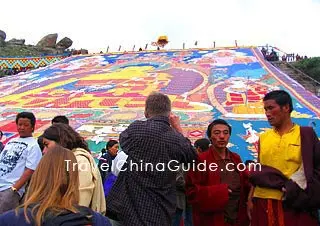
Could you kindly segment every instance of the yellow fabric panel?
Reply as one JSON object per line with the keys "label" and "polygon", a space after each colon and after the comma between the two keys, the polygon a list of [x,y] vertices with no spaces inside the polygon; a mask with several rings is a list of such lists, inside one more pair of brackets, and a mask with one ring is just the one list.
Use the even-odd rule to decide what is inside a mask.
{"label": "yellow fabric panel", "polygon": [[[300,128],[298,125],[294,125],[294,127],[287,133],[280,136],[273,128],[260,135],[260,149],[259,156],[261,165],[267,165],[275,168],[281,171],[285,176],[289,178],[292,174],[298,170],[302,162],[301,151],[301,147]],[[255,187],[254,197],[281,200],[284,192],[274,189],[269,189],[267,188]]]}

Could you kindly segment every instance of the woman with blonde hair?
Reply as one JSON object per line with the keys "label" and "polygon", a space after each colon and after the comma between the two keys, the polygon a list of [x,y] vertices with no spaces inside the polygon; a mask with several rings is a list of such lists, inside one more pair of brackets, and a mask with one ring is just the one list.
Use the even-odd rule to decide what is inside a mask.
{"label": "woman with blonde hair", "polygon": [[77,160],[79,171],[79,184],[80,196],[79,205],[85,206],[90,208],[93,210],[104,214],[106,210],[106,206],[102,182],[101,178],[100,173],[92,156],[86,142],[73,128],[66,124],[59,123],[55,123],[44,131],[43,136],[44,152],[45,154],[49,147],[53,147],[58,144],[72,151],[74,154]]}
{"label": "woman with blonde hair", "polygon": [[87,207],[78,206],[79,200],[79,179],[77,161],[74,155],[71,151],[60,146],[56,146],[47,152],[41,160],[33,175],[26,195],[24,204],[19,207],[15,210],[9,211],[1,215],[0,216],[0,226],[13,225],[17,225],[21,226],[28,225],[34,225],[38,226],[45,225],[91,225],[95,226],[110,225],[110,222],[103,216],[93,211]]}

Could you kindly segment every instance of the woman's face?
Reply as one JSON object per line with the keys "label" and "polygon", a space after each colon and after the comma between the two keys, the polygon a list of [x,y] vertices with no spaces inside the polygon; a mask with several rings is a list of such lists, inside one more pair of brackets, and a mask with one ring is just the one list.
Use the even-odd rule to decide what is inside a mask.
{"label": "woman's face", "polygon": [[112,156],[116,156],[118,151],[119,145],[120,144],[114,144],[113,146],[108,149],[110,153]]}
{"label": "woman's face", "polygon": [[44,147],[43,154],[46,154],[48,151],[49,150],[55,147],[57,144],[56,142],[45,138],[43,138],[43,143]]}

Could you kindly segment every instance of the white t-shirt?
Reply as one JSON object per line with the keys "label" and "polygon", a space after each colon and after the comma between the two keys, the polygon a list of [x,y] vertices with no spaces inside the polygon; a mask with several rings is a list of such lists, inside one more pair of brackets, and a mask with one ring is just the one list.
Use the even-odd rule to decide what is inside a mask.
{"label": "white t-shirt", "polygon": [[[33,170],[35,170],[42,156],[41,151],[36,139],[32,137],[25,138],[14,138],[8,142],[5,146],[3,150],[0,154],[0,192],[7,189],[14,185],[15,182],[19,180],[23,173],[26,168]],[[24,186],[18,191],[21,197],[25,191],[25,187]]]}

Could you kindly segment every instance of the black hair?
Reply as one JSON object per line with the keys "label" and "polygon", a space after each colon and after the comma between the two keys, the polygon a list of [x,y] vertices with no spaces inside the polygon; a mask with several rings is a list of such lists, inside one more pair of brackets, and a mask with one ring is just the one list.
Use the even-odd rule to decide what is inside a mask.
{"label": "black hair", "polygon": [[0,129],[0,137],[4,136],[3,135],[3,133]]}
{"label": "black hair", "polygon": [[69,125],[69,120],[66,116],[62,115],[57,115],[59,116],[55,116],[52,120],[51,122],[52,124],[55,123],[63,123]]}
{"label": "black hair", "polygon": [[25,118],[29,119],[33,128],[34,128],[36,123],[36,119],[33,113],[31,112],[21,112],[17,114],[16,119],[16,124],[18,124],[18,120],[21,118]]}
{"label": "black hair", "polygon": [[215,120],[209,124],[209,125],[207,129],[207,135],[210,140],[211,134],[211,133],[213,126],[218,125],[220,124],[225,125],[227,126],[229,130],[229,134],[231,135],[232,129],[231,127],[225,120],[221,119],[217,119]]}
{"label": "black hair", "polygon": [[211,141],[206,138],[203,138],[201,139],[196,140],[194,144],[195,148],[200,148],[202,152],[203,151],[207,151],[205,150],[209,149],[210,142]]}
{"label": "black hair", "polygon": [[109,140],[107,144],[106,145],[106,149],[108,152],[109,148],[110,148],[116,144],[118,144],[118,141],[114,140]]}
{"label": "black hair", "polygon": [[43,151],[45,146],[44,147],[43,140],[43,136],[42,135],[38,137],[37,141],[39,146],[41,150],[42,151]]}
{"label": "black hair", "polygon": [[106,153],[106,148],[102,148],[101,153],[104,154]]}
{"label": "black hair", "polygon": [[283,90],[275,90],[268,93],[267,93],[263,99],[263,101],[271,100],[275,100],[275,101],[278,105],[282,107],[286,105],[289,105],[290,114],[293,110],[293,106],[292,99],[288,92],[287,92]]}
{"label": "black hair", "polygon": [[247,165],[251,163],[256,163],[252,160],[246,160],[245,163],[245,165]]}

